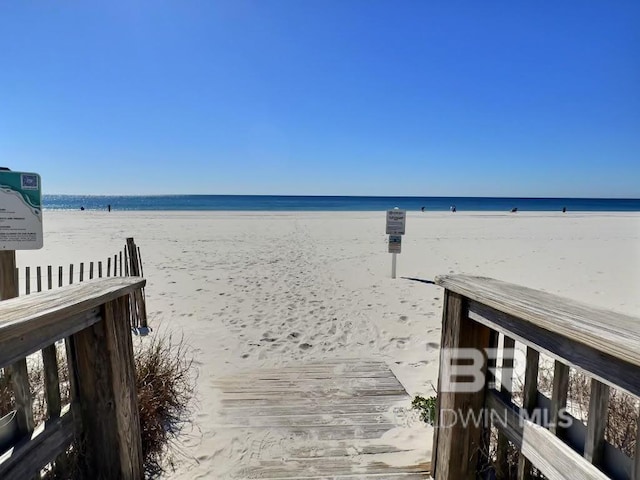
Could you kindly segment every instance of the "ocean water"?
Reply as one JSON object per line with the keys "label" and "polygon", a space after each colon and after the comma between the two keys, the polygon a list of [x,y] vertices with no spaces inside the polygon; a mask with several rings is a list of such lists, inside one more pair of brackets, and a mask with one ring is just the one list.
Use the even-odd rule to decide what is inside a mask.
{"label": "ocean water", "polygon": [[245,195],[169,195],[147,196],[91,196],[69,195],[43,195],[43,205],[45,209],[68,210],[78,210],[82,207],[88,210],[106,210],[109,204],[115,210],[164,211],[378,211],[396,207],[409,210],[419,210],[424,206],[426,211],[447,211],[454,204],[458,211],[508,211],[515,206],[520,211],[560,211],[564,206],[570,211],[596,212],[600,211],[633,212],[640,211],[640,199],[555,198],[425,197],[366,197],[344,196],[285,196]]}

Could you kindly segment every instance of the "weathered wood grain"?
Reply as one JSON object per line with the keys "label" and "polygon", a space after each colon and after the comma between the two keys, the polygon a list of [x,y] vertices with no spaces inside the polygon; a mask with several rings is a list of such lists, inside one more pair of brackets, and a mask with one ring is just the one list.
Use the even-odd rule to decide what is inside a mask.
{"label": "weathered wood grain", "polygon": [[640,366],[640,351],[637,347],[640,342],[640,319],[603,309],[548,293],[488,278],[462,275],[446,275],[435,277],[436,284],[471,299],[545,329],[558,335],[607,353],[633,365]]}
{"label": "weathered wood grain", "polygon": [[609,396],[610,390],[608,386],[592,378],[591,385],[591,392],[589,404],[589,409],[587,425],[587,436],[585,440],[585,444],[584,455],[586,459],[596,466],[600,464],[603,458],[605,441],[605,430],[607,425]]}
{"label": "weathered wood grain", "polygon": [[133,355],[127,298],[125,295],[107,302],[103,307],[101,315],[103,320],[73,335],[75,371],[82,424],[82,440],[86,446],[84,459],[90,472],[98,472],[106,478],[141,479],[143,475],[140,430],[134,374]]}
{"label": "weathered wood grain", "polygon": [[549,430],[554,434],[558,436],[563,436],[562,429],[559,424],[561,410],[565,409],[567,404],[569,381],[569,367],[562,362],[556,361],[554,364],[554,373],[550,412],[550,423]]}
{"label": "weathered wood grain", "polygon": [[57,352],[55,343],[42,349],[42,353],[44,376],[44,382],[47,407],[47,411],[49,418],[54,418],[60,415],[61,409],[61,402],[57,356]]}
{"label": "weathered wood grain", "polygon": [[521,452],[548,480],[609,480],[608,476],[603,473],[545,428],[519,416],[517,407],[511,403],[507,403],[496,391],[489,391],[487,397],[487,406],[496,412],[500,416],[506,419],[506,424],[502,429],[511,441],[519,448]]}
{"label": "weathered wood grain", "polygon": [[[434,460],[431,461],[436,480],[446,480],[452,478],[460,480],[475,479],[482,446],[482,429],[480,425],[464,425],[460,422],[456,422],[449,428],[439,428],[440,416],[436,416],[436,426],[434,436]],[[444,299],[442,349],[473,348],[481,350],[488,347],[490,339],[490,329],[469,319],[467,313],[467,306],[464,298],[454,292],[446,291]],[[443,380],[443,357],[441,353],[438,386],[438,412],[467,415],[471,413],[477,417],[480,417],[484,401],[484,390],[470,393],[455,391],[448,385],[449,379]],[[486,373],[486,361],[482,371]]]}
{"label": "weathered wood grain", "polygon": [[[505,334],[503,337],[503,352],[500,376],[501,393],[506,398],[510,399],[513,385],[513,368],[514,364],[513,357],[511,353],[515,346],[514,339]],[[508,478],[509,469],[508,446],[509,442],[506,436],[499,430],[498,433],[496,459],[496,473],[498,479]]]}
{"label": "weathered wood grain", "polygon": [[570,366],[586,372],[592,377],[615,388],[621,389],[640,397],[640,369],[635,365],[624,361],[605,352],[573,340],[508,314],[504,313],[475,301],[469,301],[469,317],[473,320],[494,329],[507,332],[518,341]]}
{"label": "weathered wood grain", "polygon": [[146,280],[139,278],[115,278],[95,280],[75,285],[0,302],[0,366],[4,366],[49,345],[54,342],[96,322],[99,318],[94,310],[104,303],[142,287]]}
{"label": "weathered wood grain", "polygon": [[32,436],[25,439],[0,457],[0,477],[4,480],[22,480],[28,478],[32,478],[39,473],[44,466],[51,462],[70,445],[74,437],[73,414],[67,409],[61,416],[43,423],[35,429]]}
{"label": "weathered wood grain", "polygon": [[[401,418],[394,415],[394,407],[400,400],[406,404],[409,398],[395,376],[382,361],[334,360],[248,372],[217,380],[214,385],[219,388],[222,401],[218,432],[231,429],[235,438],[269,438],[266,442],[251,443],[245,456],[248,460],[225,478],[239,479],[254,478],[272,479],[355,478],[413,479],[428,478],[430,464],[388,465],[380,461],[378,455],[411,452],[388,444],[381,438],[390,430],[397,427]],[[402,392],[389,395],[384,392]],[[251,448],[260,448],[255,453]]]}
{"label": "weathered wood grain", "polygon": [[[526,363],[523,396],[523,408],[528,414],[532,414],[537,405],[537,395],[538,397],[537,383],[539,368],[539,352],[533,348],[527,347],[526,352]],[[518,461],[518,480],[529,480],[532,478],[531,463],[526,457],[520,455]]]}

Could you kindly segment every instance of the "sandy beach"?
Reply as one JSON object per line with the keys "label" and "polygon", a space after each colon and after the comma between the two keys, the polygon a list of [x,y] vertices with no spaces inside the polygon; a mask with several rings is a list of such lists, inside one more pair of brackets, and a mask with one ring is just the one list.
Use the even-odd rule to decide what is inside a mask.
{"label": "sandy beach", "polygon": [[[198,368],[197,401],[193,428],[184,435],[176,461],[176,472],[167,472],[167,478],[221,478],[235,464],[243,460],[243,439],[219,435],[215,420],[219,406],[215,379],[241,371],[284,366],[305,361],[342,358],[376,359],[387,363],[410,395],[434,395],[431,385],[436,383],[443,292],[439,287],[415,279],[430,281],[438,274],[459,273],[487,276],[536,288],[632,315],[640,313],[640,213],[490,213],[408,212],[407,230],[398,261],[398,279],[390,279],[391,259],[387,251],[383,212],[142,212],[45,211],[43,250],[18,252],[18,266],[57,265],[101,260],[121,249],[126,236],[133,236],[142,251],[147,287],[147,306],[152,327],[184,335],[194,354]],[[409,422],[396,441],[413,442],[417,455],[429,456],[431,429]]]}

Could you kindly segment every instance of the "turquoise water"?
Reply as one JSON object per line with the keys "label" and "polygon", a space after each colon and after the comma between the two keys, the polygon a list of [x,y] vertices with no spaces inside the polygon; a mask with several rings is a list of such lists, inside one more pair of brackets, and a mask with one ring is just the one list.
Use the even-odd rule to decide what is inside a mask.
{"label": "turquoise water", "polygon": [[109,204],[115,210],[170,211],[362,211],[378,211],[396,207],[411,210],[419,210],[423,207],[428,211],[447,211],[454,204],[458,211],[507,211],[516,206],[519,211],[560,211],[564,206],[570,211],[582,211],[593,212],[602,211],[635,212],[640,211],[640,199],[553,198],[501,198],[479,197],[362,197],[340,196],[266,196],[228,195],[171,195],[149,196],[89,196],[67,195],[43,195],[43,204],[46,209],[78,210],[82,207],[89,210],[105,210]]}

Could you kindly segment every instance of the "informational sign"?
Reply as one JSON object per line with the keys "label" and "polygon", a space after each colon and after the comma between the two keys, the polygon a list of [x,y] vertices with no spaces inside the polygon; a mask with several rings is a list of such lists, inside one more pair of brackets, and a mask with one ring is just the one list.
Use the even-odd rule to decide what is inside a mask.
{"label": "informational sign", "polygon": [[393,209],[387,211],[386,226],[386,233],[389,235],[405,235],[406,214],[406,210]]}
{"label": "informational sign", "polygon": [[389,249],[389,253],[401,253],[401,249],[402,237],[401,235],[390,235],[388,245]]}
{"label": "informational sign", "polygon": [[23,250],[40,249],[43,245],[43,237],[40,175],[33,173],[17,172],[0,170],[0,250]]}

